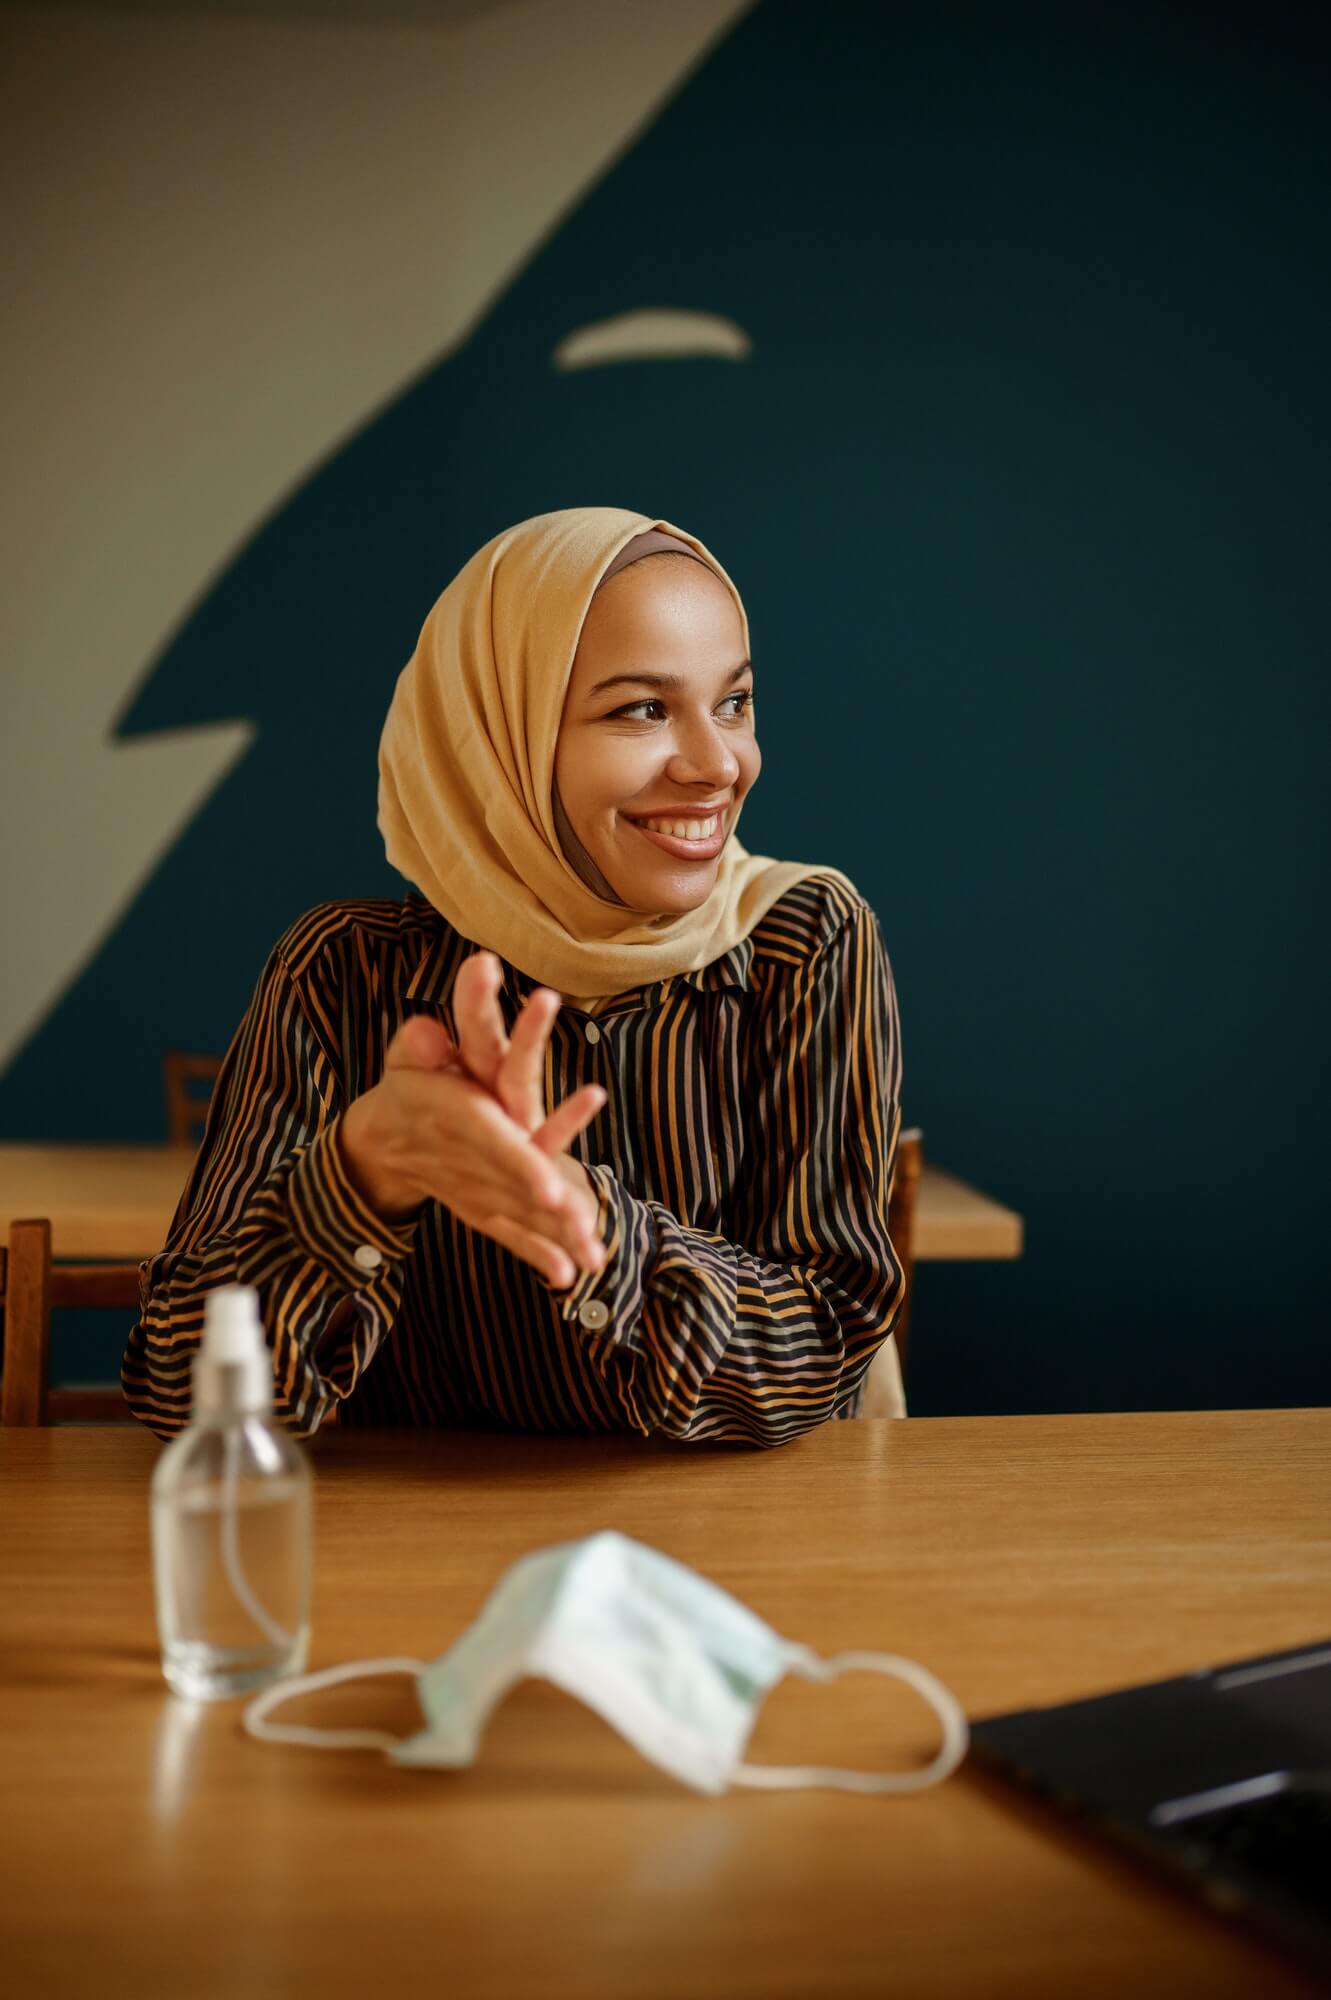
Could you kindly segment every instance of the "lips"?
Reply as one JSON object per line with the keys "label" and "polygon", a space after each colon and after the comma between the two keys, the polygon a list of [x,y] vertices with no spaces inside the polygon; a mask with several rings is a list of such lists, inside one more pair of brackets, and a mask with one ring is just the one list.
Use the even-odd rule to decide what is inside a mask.
{"label": "lips", "polygon": [[674,858],[702,862],[715,858],[720,852],[727,836],[725,824],[718,816],[715,832],[707,839],[691,840],[666,834],[632,820],[627,823],[644,839]]}
{"label": "lips", "polygon": [[720,815],[716,811],[705,814],[673,815],[632,815],[634,824],[644,829],[692,843],[711,839],[720,825]]}

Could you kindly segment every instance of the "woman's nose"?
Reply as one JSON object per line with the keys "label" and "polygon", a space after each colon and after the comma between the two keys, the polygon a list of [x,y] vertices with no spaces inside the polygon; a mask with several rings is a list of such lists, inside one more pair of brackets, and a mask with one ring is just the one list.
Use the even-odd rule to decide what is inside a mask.
{"label": "woman's nose", "polygon": [[677,782],[705,782],[714,787],[733,785],[740,773],[740,766],[734,752],[714,724],[709,722],[701,725],[679,741],[668,767],[668,774]]}

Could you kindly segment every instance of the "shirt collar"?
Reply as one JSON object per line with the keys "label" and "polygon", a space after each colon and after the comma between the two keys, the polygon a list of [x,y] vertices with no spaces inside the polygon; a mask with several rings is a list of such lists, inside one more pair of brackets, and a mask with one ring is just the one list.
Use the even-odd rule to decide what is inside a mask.
{"label": "shirt collar", "polygon": [[[406,900],[428,931],[424,948],[415,963],[408,961],[408,977],[401,998],[418,1005],[447,1005],[458,969],[475,947],[442,918],[424,898],[414,894]],[[703,992],[723,989],[748,990],[751,984],[752,940],[746,936],[727,952],[702,967],[676,975],[679,980]],[[540,983],[502,960],[502,989],[516,1009]],[[664,992],[674,981],[669,979],[618,995],[601,1011],[608,1013],[645,1005],[652,994]]]}

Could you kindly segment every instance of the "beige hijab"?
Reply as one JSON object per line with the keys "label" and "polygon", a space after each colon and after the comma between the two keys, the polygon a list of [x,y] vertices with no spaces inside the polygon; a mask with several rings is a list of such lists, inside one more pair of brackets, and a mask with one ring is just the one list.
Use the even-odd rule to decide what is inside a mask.
{"label": "beige hijab", "polygon": [[463,936],[575,1001],[602,997],[700,968],[734,947],[792,884],[821,869],[749,855],[732,834],[723,850],[713,890],[704,903],[685,914],[644,915],[597,893],[565,851],[557,830],[553,779],[556,741],[576,647],[591,599],[608,566],[627,544],[649,529],[677,538],[696,552],[732,593],[749,642],[744,606],[727,574],[698,540],[667,523],[615,508],[579,508],[539,515],[503,532],[474,555],[436,601],[395,690],[380,744],[378,820],[389,860]]}

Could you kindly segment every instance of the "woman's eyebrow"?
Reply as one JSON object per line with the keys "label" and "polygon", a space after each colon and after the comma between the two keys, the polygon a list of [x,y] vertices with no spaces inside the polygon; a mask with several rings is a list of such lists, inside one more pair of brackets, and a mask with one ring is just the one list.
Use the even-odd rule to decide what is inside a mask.
{"label": "woman's eyebrow", "polygon": [[[610,689],[623,685],[651,687],[658,690],[675,691],[686,685],[680,676],[645,672],[619,674],[602,680],[587,690],[586,699],[594,699]],[[746,674],[752,672],[752,661],[745,660],[735,667],[722,685],[729,686]]]}

